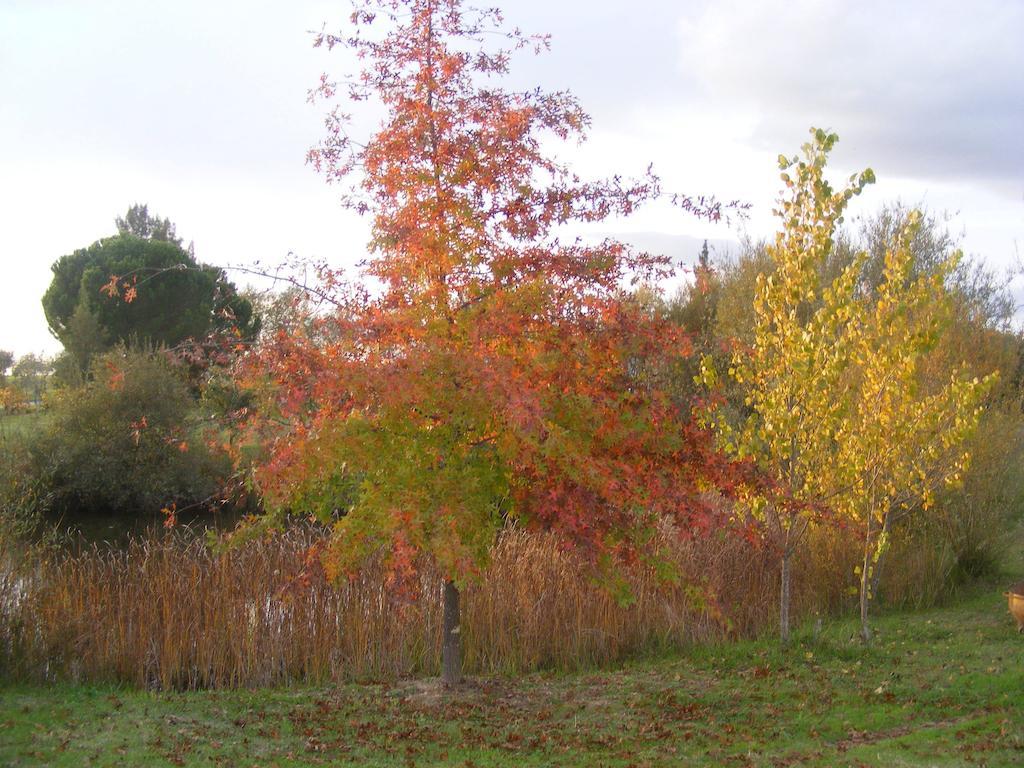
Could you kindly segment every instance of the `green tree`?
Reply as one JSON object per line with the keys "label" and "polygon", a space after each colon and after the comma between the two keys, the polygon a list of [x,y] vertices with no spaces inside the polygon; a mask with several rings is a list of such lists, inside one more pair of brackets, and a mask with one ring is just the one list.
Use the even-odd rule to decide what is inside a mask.
{"label": "green tree", "polygon": [[707,241],[705,240],[693,270],[693,280],[681,289],[671,304],[670,315],[681,327],[693,336],[701,348],[709,348],[714,337],[720,289],[717,273],[712,264]]}
{"label": "green tree", "polygon": [[66,361],[62,359],[58,361],[58,371],[62,371],[67,364],[68,370],[60,377],[68,382],[80,382],[89,370],[95,356],[107,350],[110,346],[107,337],[96,312],[87,301],[80,301],[68,323],[67,332],[64,343]]}
{"label": "green tree", "polygon": [[756,314],[754,310],[754,299],[757,289],[758,275],[770,275],[774,268],[773,261],[768,252],[769,243],[743,239],[737,254],[728,256],[715,265],[719,294],[716,306],[716,334],[721,341],[736,342],[748,344],[753,341]]}
{"label": "green tree", "polygon": [[29,353],[19,358],[12,370],[12,378],[15,384],[36,406],[41,402],[43,393],[47,388],[49,377],[52,371],[52,363],[48,360],[39,355]]}
{"label": "green tree", "polygon": [[720,275],[712,264],[707,241],[705,241],[693,270],[693,278],[665,303],[663,309],[668,318],[686,332],[693,345],[695,354],[676,361],[671,370],[665,373],[667,380],[664,384],[673,394],[680,406],[689,409],[697,393],[701,361],[708,356],[720,361],[725,360],[725,346],[718,335],[718,305],[722,295]]}
{"label": "green tree", "polygon": [[182,239],[176,236],[176,227],[169,219],[149,214],[148,206],[144,204],[133,204],[126,213],[124,217],[116,217],[115,222],[120,235],[132,235],[139,238],[171,242],[181,247]]}
{"label": "green tree", "polygon": [[[182,249],[167,219],[149,219],[144,206],[135,206],[119,224],[122,233],[60,258],[52,267],[53,279],[42,301],[51,332],[70,350],[93,345],[101,335],[107,346],[135,342],[172,347],[188,340],[200,340],[210,332],[235,328],[243,338],[251,338],[258,326],[250,303],[240,295],[221,269],[197,262],[192,254]],[[85,323],[86,315],[93,315],[102,333],[97,335],[93,322]]]}

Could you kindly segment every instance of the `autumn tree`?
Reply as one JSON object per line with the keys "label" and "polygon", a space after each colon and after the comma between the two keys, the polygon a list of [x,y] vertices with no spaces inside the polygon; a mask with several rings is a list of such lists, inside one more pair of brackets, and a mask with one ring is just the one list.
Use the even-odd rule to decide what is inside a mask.
{"label": "autumn tree", "polygon": [[[309,157],[331,182],[347,183],[344,202],[372,218],[371,254],[364,273],[380,291],[346,284],[339,273],[322,270],[323,286],[336,305],[333,312],[278,336],[250,361],[250,380],[265,391],[261,440],[272,442],[255,476],[273,520],[289,510],[313,513],[334,528],[322,560],[330,576],[349,574],[368,556],[383,552],[396,579],[408,578],[424,556],[436,563],[444,578],[443,680],[454,683],[460,676],[459,590],[485,566],[499,529],[509,520],[554,532],[593,560],[613,587],[618,566],[640,559],[659,564],[655,532],[667,520],[683,535],[697,535],[721,522],[700,491],[711,481],[727,487],[733,474],[706,432],[690,422],[667,394],[631,375],[630,360],[671,358],[688,353],[689,341],[666,317],[623,290],[629,279],[655,279],[668,270],[668,262],[609,240],[596,245],[560,241],[556,229],[567,222],[592,222],[628,213],[660,192],[656,178],[584,182],[548,152],[550,138],[581,139],[589,119],[569,93],[511,92],[497,86],[516,50],[544,48],[548,41],[504,29],[499,11],[467,11],[458,0],[387,0],[356,5],[348,34],[319,36],[317,44],[354,50],[364,69],[341,83],[324,76],[316,96],[379,104],[386,117],[365,143],[351,138],[347,116],[338,109],[328,118],[328,138]],[[719,209],[700,200],[678,198],[685,208],[712,217]]]}
{"label": "autumn tree", "polygon": [[957,252],[929,273],[914,277],[912,243],[921,228],[921,216],[915,211],[885,253],[882,278],[873,301],[861,303],[850,323],[849,335],[852,340],[853,386],[850,406],[842,415],[836,433],[837,457],[831,504],[843,518],[854,522],[862,540],[862,560],[859,569],[859,596],[862,639],[870,641],[869,607],[878,583],[874,576],[889,545],[895,520],[933,504],[935,492],[944,485],[960,481],[970,457],[964,443],[978,424],[981,400],[996,378],[994,373],[981,379],[967,375],[965,364],[957,367],[946,382],[931,382],[923,376],[929,352],[937,346],[953,305],[945,281],[962,257]]}
{"label": "autumn tree", "polygon": [[[727,373],[742,388],[744,409],[732,418],[722,407],[712,411],[727,451],[741,458],[751,458],[776,480],[779,493],[752,496],[749,502],[770,542],[780,555],[780,638],[786,644],[790,636],[791,559],[804,540],[811,521],[820,510],[819,501],[828,494],[830,466],[837,423],[847,403],[851,348],[845,333],[856,279],[854,270],[846,270],[832,286],[821,286],[821,265],[829,258],[835,230],[849,201],[873,180],[870,170],[850,179],[850,185],[836,192],[824,178],[825,162],[835,138],[819,130],[805,147],[803,160],[780,158],[786,190],[775,212],[783,224],[773,243],[765,249],[773,271],[757,275],[754,305],[755,320],[751,344],[738,346]],[[719,387],[719,375],[711,359],[705,358],[702,375],[711,388]]]}
{"label": "autumn tree", "polygon": [[7,386],[7,376],[8,370],[12,367],[15,358],[13,352],[0,349],[0,411],[7,413],[13,412],[21,408],[24,400],[23,396],[17,388]]}
{"label": "autumn tree", "polygon": [[15,360],[14,354],[7,350],[0,350],[0,412],[7,413],[12,413],[22,409],[27,405],[27,399],[24,393],[18,388],[14,386],[8,386],[7,375]]}
{"label": "autumn tree", "polygon": [[[911,243],[918,234],[921,216],[914,214],[896,239],[887,244],[881,273],[870,285],[863,281],[870,255],[862,252],[832,271],[837,228],[849,201],[874,179],[870,170],[855,175],[837,192],[824,177],[828,154],[837,140],[837,135],[815,130],[801,157],[779,157],[786,189],[777,211],[783,225],[773,244],[765,248],[769,269],[757,277],[752,341],[737,348],[728,375],[744,389],[744,409],[737,415],[718,408],[712,413],[730,453],[752,458],[777,481],[778,494],[752,494],[749,502],[780,555],[780,634],[784,643],[789,637],[790,562],[813,519],[827,512],[860,532],[864,551],[860,579],[862,627],[865,639],[869,638],[867,618],[873,571],[887,544],[893,521],[899,514],[929,503],[937,483],[955,479],[966,461],[961,443],[977,421],[977,405],[987,383],[965,377],[958,371],[930,391],[921,379],[923,361],[938,339],[949,300],[945,279],[958,263],[956,255],[922,275],[914,275]],[[710,360],[704,366],[704,381],[713,386],[719,375]]]}
{"label": "autumn tree", "polygon": [[28,406],[28,401],[24,393],[16,387],[12,386],[0,386],[0,412],[10,414],[25,410]]}

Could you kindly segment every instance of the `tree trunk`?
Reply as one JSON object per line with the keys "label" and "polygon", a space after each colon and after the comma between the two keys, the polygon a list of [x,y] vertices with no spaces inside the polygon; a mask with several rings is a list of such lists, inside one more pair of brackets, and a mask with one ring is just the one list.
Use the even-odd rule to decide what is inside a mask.
{"label": "tree trunk", "polygon": [[[884,549],[876,555],[872,570],[870,585],[870,594],[872,599],[877,596],[881,578]],[[887,536],[891,526],[891,515],[886,514],[882,526],[882,537]]]}
{"label": "tree trunk", "polygon": [[790,625],[789,618],[790,600],[791,552],[785,551],[782,556],[781,563],[780,608],[780,640],[782,645],[788,645],[790,638]]}
{"label": "tree trunk", "polygon": [[868,620],[868,614],[871,595],[871,580],[869,576],[871,561],[871,551],[866,542],[864,552],[863,561],[861,566],[860,601],[861,635],[865,644],[869,644],[871,640],[871,632]]}
{"label": "tree trunk", "polygon": [[462,679],[462,655],[460,621],[459,590],[452,580],[446,580],[444,584],[443,601],[442,675],[442,682],[447,686],[458,684]]}

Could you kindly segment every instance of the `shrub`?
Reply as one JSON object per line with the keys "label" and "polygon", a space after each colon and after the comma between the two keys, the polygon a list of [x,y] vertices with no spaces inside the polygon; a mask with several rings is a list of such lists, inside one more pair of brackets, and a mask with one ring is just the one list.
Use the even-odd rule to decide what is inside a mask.
{"label": "shrub", "polygon": [[4,386],[0,388],[0,413],[13,414],[25,411],[28,407],[28,401],[24,393],[19,389],[13,386]]}
{"label": "shrub", "polygon": [[999,575],[1011,538],[1008,533],[1020,518],[1024,507],[1024,421],[1019,409],[994,408],[986,413],[971,446],[972,464],[962,486],[950,490],[942,500],[938,522],[941,532],[953,555],[954,561],[952,576],[955,583]]}
{"label": "shrub", "polygon": [[62,390],[51,399],[48,426],[32,446],[36,469],[50,491],[49,507],[52,512],[73,517],[88,511],[129,515],[155,512],[168,505],[194,505],[214,494],[230,469],[228,460],[210,447],[202,423],[181,369],[163,352],[119,349],[98,357],[93,366],[91,380],[79,387]]}
{"label": "shrub", "polygon": [[31,471],[31,457],[26,445],[28,438],[19,434],[5,435],[0,440],[0,564],[7,553],[17,551],[39,528],[42,521],[41,513],[47,504],[47,491],[36,474]]}

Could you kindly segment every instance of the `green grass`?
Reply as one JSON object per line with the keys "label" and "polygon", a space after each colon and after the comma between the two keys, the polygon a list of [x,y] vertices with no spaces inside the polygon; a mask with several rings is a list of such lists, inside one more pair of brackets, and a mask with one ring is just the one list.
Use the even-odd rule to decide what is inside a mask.
{"label": "green grass", "polygon": [[0,413],[0,446],[5,440],[31,436],[44,428],[48,414],[38,409],[22,413],[6,414]]}
{"label": "green grass", "polygon": [[305,689],[163,693],[74,686],[0,688],[0,766],[256,765],[265,766],[347,765],[356,766],[462,765],[466,766],[815,765],[940,766],[1024,765],[1024,638],[1017,634],[998,590],[989,590],[948,609],[879,617],[875,645],[864,649],[851,622],[828,623],[816,639],[807,629],[787,653],[768,640],[697,649],[687,654],[641,660],[618,670],[576,675],[535,674],[516,679],[480,679],[450,693],[427,681]]}

